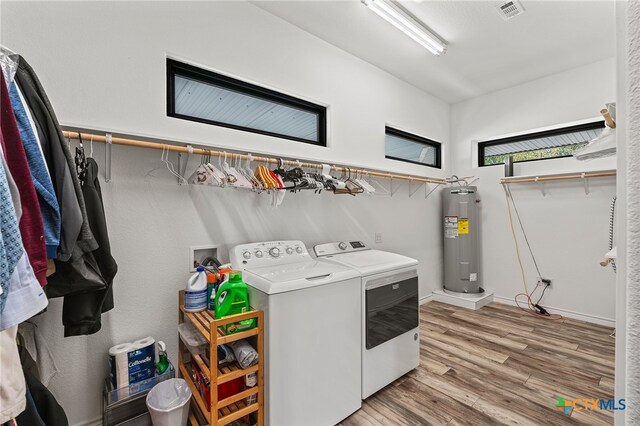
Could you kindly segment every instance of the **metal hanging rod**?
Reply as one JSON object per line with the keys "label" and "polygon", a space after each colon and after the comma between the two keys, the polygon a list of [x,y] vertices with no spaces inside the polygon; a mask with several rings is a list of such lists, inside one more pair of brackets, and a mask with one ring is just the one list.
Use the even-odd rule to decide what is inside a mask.
{"label": "metal hanging rod", "polygon": [[[278,164],[280,160],[278,158],[243,154],[221,150],[201,148],[196,148],[189,145],[178,145],[172,142],[164,143],[154,142],[118,137],[113,137],[111,133],[102,134],[71,131],[65,131],[62,132],[66,138],[75,139],[79,139],[79,135],[81,135],[82,140],[86,142],[90,141],[107,143],[109,147],[113,144],[162,150],[174,151],[180,153],[203,155],[215,157],[223,157],[228,156],[234,159],[249,160],[272,164]],[[337,173],[350,172],[356,174],[360,173],[375,177],[400,180],[412,182],[431,183],[439,185],[448,183],[445,179],[397,174],[360,168],[351,168],[347,166],[338,166],[332,165],[331,169]],[[282,160],[282,164],[289,166],[322,169],[322,163],[302,162],[291,160]],[[110,178],[110,170],[107,170],[108,175]]]}
{"label": "metal hanging rod", "polygon": [[603,171],[584,172],[569,174],[555,174],[534,176],[501,178],[500,184],[509,184],[518,183],[535,182],[558,181],[563,180],[580,179],[600,177],[607,177],[616,176],[616,170],[601,170]]}

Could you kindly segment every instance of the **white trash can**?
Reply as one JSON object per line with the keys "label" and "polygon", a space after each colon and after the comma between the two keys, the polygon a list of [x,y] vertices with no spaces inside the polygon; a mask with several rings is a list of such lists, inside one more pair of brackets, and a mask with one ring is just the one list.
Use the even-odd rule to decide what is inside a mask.
{"label": "white trash can", "polygon": [[185,426],[188,420],[189,404],[192,395],[191,391],[184,379],[174,378],[159,383],[150,390],[146,398],[146,403],[149,410],[152,422],[154,426],[175,426],[180,425]]}

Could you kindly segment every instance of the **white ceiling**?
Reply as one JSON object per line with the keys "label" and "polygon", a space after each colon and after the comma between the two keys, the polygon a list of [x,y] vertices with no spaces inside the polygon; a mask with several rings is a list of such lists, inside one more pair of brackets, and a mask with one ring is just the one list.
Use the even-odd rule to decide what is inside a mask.
{"label": "white ceiling", "polygon": [[495,8],[499,1],[457,1],[453,0],[433,1],[402,1],[401,5],[443,38],[449,45],[447,54],[436,57],[372,12],[358,0],[328,1],[278,1],[260,0],[252,2],[257,6],[449,103],[453,103],[614,56],[615,42],[614,1],[555,1],[521,0],[526,13],[505,22]]}

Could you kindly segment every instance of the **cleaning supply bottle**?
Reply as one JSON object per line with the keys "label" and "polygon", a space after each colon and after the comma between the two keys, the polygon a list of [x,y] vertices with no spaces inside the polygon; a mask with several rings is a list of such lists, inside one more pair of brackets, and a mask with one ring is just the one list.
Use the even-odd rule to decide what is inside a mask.
{"label": "cleaning supply bottle", "polygon": [[207,276],[207,310],[215,310],[215,298],[217,279],[217,275],[214,273],[208,273]]}
{"label": "cleaning supply bottle", "polygon": [[[242,279],[242,273],[237,271],[229,272],[229,279],[220,285],[217,291],[215,301],[215,318],[219,319],[226,316],[238,314],[246,312],[250,310],[247,286]],[[253,318],[229,324],[224,327],[225,334],[230,334],[250,329],[255,327],[255,319]]]}
{"label": "cleaning supply bottle", "polygon": [[227,282],[229,278],[229,274],[234,271],[230,268],[229,264],[225,264],[218,268],[217,274],[216,278],[218,279],[214,285],[214,289],[209,295],[209,310],[215,310],[215,302],[216,294],[218,289],[223,283]]}
{"label": "cleaning supply bottle", "polygon": [[199,266],[196,270],[196,274],[192,275],[188,281],[184,294],[184,309],[188,312],[198,312],[206,309],[207,305],[207,279],[205,271],[203,267]]}
{"label": "cleaning supply bottle", "polygon": [[156,364],[157,375],[160,375],[164,373],[168,370],[170,364],[168,358],[166,350],[166,344],[162,341],[157,341],[159,356],[159,360]]}

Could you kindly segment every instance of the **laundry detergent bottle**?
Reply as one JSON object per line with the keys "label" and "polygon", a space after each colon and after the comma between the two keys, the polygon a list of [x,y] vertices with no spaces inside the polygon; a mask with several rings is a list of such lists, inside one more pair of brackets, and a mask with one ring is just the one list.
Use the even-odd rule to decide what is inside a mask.
{"label": "laundry detergent bottle", "polygon": [[197,272],[191,276],[187,283],[187,286],[184,293],[184,309],[188,312],[198,312],[206,309],[207,305],[207,277],[203,267],[199,266],[196,270]]}
{"label": "laundry detergent bottle", "polygon": [[[247,286],[243,281],[241,272],[235,271],[229,273],[229,277],[228,281],[222,283],[217,290],[215,301],[215,318],[218,319],[231,315],[247,312],[250,310]],[[226,335],[250,329],[255,327],[255,320],[253,318],[229,324],[225,326]]]}

